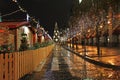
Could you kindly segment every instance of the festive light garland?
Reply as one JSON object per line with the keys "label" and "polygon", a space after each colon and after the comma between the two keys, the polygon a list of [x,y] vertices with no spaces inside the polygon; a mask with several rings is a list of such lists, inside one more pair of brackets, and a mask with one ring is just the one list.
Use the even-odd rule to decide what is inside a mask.
{"label": "festive light garland", "polygon": [[[29,14],[27,12],[27,10],[23,9],[20,5],[17,0],[11,0],[17,4],[20,10],[20,11],[25,12],[28,16]],[[29,18],[35,22],[36,24],[40,23],[36,21],[35,18],[29,16]],[[28,17],[27,16],[27,18],[28,18]]]}
{"label": "festive light garland", "polygon": [[[4,17],[12,15],[20,11],[24,12],[28,15],[29,15],[25,9],[22,8],[19,4],[17,0],[11,0],[17,4],[19,9],[9,13],[8,14],[0,15],[0,17]],[[39,24],[39,22],[33,17],[28,16],[30,17],[29,18],[37,24]],[[28,18],[28,17],[27,16],[27,18]]]}
{"label": "festive light garland", "polygon": [[14,2],[18,5],[19,9],[23,12],[28,12],[22,8],[19,4],[17,0],[11,0]]}
{"label": "festive light garland", "polygon": [[16,13],[22,10],[17,10],[10,13],[6,14],[5,14],[0,17],[3,17],[8,16]]}
{"label": "festive light garland", "polygon": [[25,12],[27,11],[25,10],[21,7],[17,1],[18,0],[11,0],[16,3],[17,3],[17,4],[19,8],[19,10],[14,11],[7,14],[1,15],[1,17],[9,16],[16,13],[20,11]]}

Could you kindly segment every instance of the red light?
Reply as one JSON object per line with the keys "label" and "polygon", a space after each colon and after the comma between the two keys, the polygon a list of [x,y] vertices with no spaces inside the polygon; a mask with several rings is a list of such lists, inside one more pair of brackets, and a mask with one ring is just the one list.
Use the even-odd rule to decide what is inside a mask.
{"label": "red light", "polygon": [[0,33],[4,32],[4,30],[0,29]]}

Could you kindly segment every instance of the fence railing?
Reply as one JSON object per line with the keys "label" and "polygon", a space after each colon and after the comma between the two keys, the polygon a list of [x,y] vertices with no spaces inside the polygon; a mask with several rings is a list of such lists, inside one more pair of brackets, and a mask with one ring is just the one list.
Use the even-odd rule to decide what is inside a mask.
{"label": "fence railing", "polygon": [[54,45],[50,45],[50,46],[45,47],[34,50],[31,50],[19,52],[10,53],[0,54],[0,80],[18,80],[25,75],[32,72],[40,63],[41,62],[46,59],[46,58],[50,53]]}

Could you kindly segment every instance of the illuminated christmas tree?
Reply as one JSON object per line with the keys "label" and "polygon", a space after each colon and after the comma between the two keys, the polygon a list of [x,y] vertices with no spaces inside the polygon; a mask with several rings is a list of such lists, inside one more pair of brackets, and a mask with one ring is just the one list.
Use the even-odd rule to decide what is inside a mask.
{"label": "illuminated christmas tree", "polygon": [[60,41],[60,32],[59,31],[57,22],[56,21],[55,25],[53,38],[54,42],[59,43]]}

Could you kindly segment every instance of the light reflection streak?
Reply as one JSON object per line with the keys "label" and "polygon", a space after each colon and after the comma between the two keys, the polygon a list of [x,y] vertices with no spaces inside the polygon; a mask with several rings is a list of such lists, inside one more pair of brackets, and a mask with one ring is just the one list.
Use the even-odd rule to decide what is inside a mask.
{"label": "light reflection streak", "polygon": [[109,63],[113,65],[115,65],[113,60],[108,60],[108,64]]}
{"label": "light reflection streak", "polygon": [[112,77],[113,75],[112,71],[110,74],[109,72],[108,78]]}

